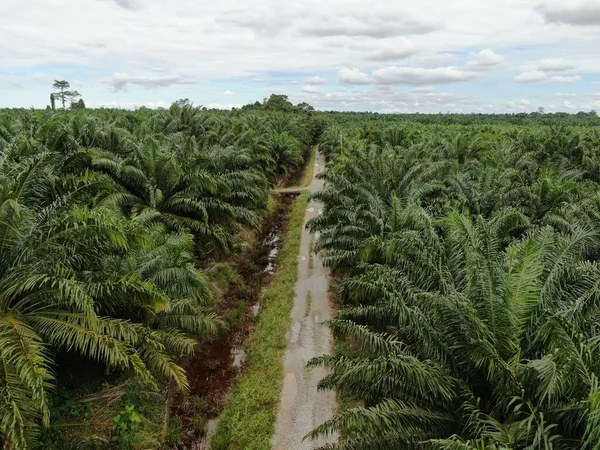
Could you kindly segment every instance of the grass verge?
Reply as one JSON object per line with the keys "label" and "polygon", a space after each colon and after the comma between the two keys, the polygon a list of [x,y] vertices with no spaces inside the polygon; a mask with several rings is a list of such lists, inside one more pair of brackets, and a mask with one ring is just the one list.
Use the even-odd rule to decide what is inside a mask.
{"label": "grass verge", "polygon": [[309,186],[311,182],[312,182],[318,145],[314,145],[316,146],[311,147],[309,151],[309,158],[305,169],[304,174],[299,187],[305,187]]}
{"label": "grass verge", "polygon": [[310,291],[308,291],[305,301],[305,317],[308,317],[310,313],[312,305],[312,292]]}
{"label": "grass verge", "polygon": [[246,341],[248,357],[244,371],[236,383],[226,406],[220,418],[216,432],[211,442],[211,450],[267,450],[271,448],[271,439],[274,432],[276,418],[283,378],[283,357],[287,342],[286,336],[291,322],[290,312],[294,301],[295,287],[298,276],[298,259],[304,218],[308,200],[308,194],[304,193],[297,198],[289,216],[288,231],[282,240],[281,250],[278,256],[276,273],[264,292],[261,311],[257,325]]}

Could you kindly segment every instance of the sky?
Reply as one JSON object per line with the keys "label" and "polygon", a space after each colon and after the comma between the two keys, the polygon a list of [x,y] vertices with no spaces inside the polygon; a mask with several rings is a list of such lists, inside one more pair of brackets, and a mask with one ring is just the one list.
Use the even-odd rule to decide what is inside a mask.
{"label": "sky", "polygon": [[168,107],[173,101],[184,98],[208,108],[230,108],[260,100],[273,93],[288,95],[292,103],[307,102],[321,110],[396,112],[456,112],[461,113],[530,112],[542,107],[548,112],[561,111],[570,112],[600,110],[600,0],[422,0],[416,1],[342,0],[4,0],[0,14],[0,107],[47,107],[53,79],[66,80],[81,93],[87,107]]}

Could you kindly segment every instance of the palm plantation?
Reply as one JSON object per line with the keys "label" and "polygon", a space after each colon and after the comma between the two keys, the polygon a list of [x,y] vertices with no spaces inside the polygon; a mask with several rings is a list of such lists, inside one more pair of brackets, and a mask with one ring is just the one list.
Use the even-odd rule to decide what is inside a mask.
{"label": "palm plantation", "polygon": [[324,251],[324,261],[339,278],[340,314],[329,324],[338,340],[345,343],[335,355],[317,358],[309,364],[326,366],[331,373],[321,383],[323,389],[336,389],[342,396],[357,402],[314,430],[313,437],[339,430],[343,438],[332,448],[363,449],[411,448],[452,449],[600,449],[598,304],[598,229],[597,136],[593,129],[496,127],[474,125],[466,129],[442,125],[429,132],[418,124],[382,124],[383,129],[348,122],[325,131],[330,157],[325,190],[315,196],[327,204],[323,214],[309,225],[321,234],[316,248]]}
{"label": "palm plantation", "polygon": [[[47,428],[56,420],[55,389],[63,360],[81,366],[99,364],[113,382],[132,379],[149,391],[161,392],[165,385],[186,393],[190,383],[181,362],[221,333],[225,325],[216,308],[218,299],[207,267],[234,252],[239,245],[241,231],[259,228],[270,185],[278,174],[302,162],[307,125],[296,135],[290,134],[290,147],[273,148],[269,143],[280,134],[280,118],[274,113],[260,117],[265,133],[250,135],[253,112],[238,119],[186,105],[175,105],[168,110],[154,111],[36,112],[16,110],[0,111],[0,357],[3,369],[0,378],[0,438],[5,449],[48,448]],[[88,448],[131,448],[117,433],[114,443],[87,435]],[[293,116],[290,123],[309,121],[308,115]]]}
{"label": "palm plantation", "polygon": [[[330,374],[320,382],[323,389],[335,389],[343,400],[341,411],[306,438],[339,432],[340,442],[327,448],[354,449],[600,449],[600,352],[598,334],[600,311],[600,140],[596,117],[536,115],[476,116],[425,115],[411,116],[329,113],[318,116],[291,106],[278,110],[269,102],[253,104],[235,112],[210,111],[180,101],[167,109],[59,111],[0,110],[0,432],[4,449],[73,448],[156,448],[166,440],[171,424],[136,409],[124,400],[122,410],[109,407],[128,397],[129,387],[150,397],[153,409],[168,409],[170,397],[185,400],[193,383],[185,364],[222,334],[229,321],[221,308],[220,270],[245,246],[248,233],[261,227],[273,185],[287,181],[303,161],[306,150],[317,141],[328,160],[324,190],[314,195],[326,207],[308,226],[319,234],[314,246],[332,272],[340,309],[330,323],[337,343],[336,353],[311,360],[309,366],[324,366]],[[76,366],[83,375],[73,386],[64,386],[66,374]],[[101,408],[88,407],[88,398],[104,398]]]}

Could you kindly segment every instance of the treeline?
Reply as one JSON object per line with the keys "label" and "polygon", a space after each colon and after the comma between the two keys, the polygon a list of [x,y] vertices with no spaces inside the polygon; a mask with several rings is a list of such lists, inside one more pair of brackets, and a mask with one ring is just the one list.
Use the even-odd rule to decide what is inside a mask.
{"label": "treeline", "polygon": [[[208,267],[240,249],[242,230],[256,229],[267,206],[268,192],[273,183],[302,164],[304,154],[320,133],[320,126],[311,115],[260,111],[229,112],[205,111],[187,104],[175,104],[169,109],[59,111],[0,110],[0,363],[0,440],[5,449],[90,447],[95,448],[133,448],[141,419],[129,405],[122,415],[107,418],[113,439],[92,428],[75,443],[65,441],[71,430],[58,437],[47,429],[69,409],[89,420],[89,404],[63,404],[55,398],[57,377],[74,368],[96,382],[133,379],[150,392],[172,384],[185,393],[190,383],[179,361],[218,334],[224,321],[216,312],[217,298]],[[84,386],[88,380],[75,380]]]}
{"label": "treeline", "polygon": [[338,280],[340,311],[330,323],[338,344],[336,354],[311,361],[330,370],[321,387],[336,390],[348,407],[314,431],[314,436],[339,431],[342,437],[334,449],[598,449],[600,444],[600,136],[597,117],[569,118],[554,126],[544,126],[546,118],[527,119],[527,126],[511,125],[505,116],[487,116],[483,125],[478,116],[440,116],[427,126],[417,117],[336,114],[324,132],[320,148],[329,154],[325,190],[313,196],[325,203],[323,214],[309,223],[311,230],[321,232],[316,247]]}
{"label": "treeline", "polygon": [[253,103],[242,106],[242,110],[278,111],[283,112],[313,112],[316,110],[310,104],[303,102],[295,105],[289,101],[288,96],[280,94],[271,94],[269,97],[264,99],[262,103],[257,101]]}
{"label": "treeline", "polygon": [[432,113],[390,114],[328,111],[320,113],[326,116],[328,121],[349,126],[368,123],[377,124],[379,128],[385,128],[402,123],[407,124],[422,124],[461,125],[470,126],[475,124],[506,125],[530,125],[537,126],[541,125],[558,126],[562,125],[585,126],[600,126],[600,120],[595,110],[587,112],[582,111],[572,114],[562,112],[550,113],[544,112],[491,114],[476,113],[455,114]]}

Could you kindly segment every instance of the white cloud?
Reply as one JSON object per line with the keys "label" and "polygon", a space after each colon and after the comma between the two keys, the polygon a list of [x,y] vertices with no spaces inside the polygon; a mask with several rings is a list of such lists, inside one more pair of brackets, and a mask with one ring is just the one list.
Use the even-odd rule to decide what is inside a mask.
{"label": "white cloud", "polygon": [[305,35],[321,37],[339,36],[354,37],[368,37],[378,39],[415,34],[425,34],[443,28],[443,23],[432,16],[416,10],[412,11],[406,8],[402,11],[396,11],[390,5],[384,4],[378,7],[372,3],[367,9],[363,8],[354,9],[345,5],[330,15],[324,14],[309,18],[300,28],[301,33]]}
{"label": "white cloud", "polygon": [[162,108],[168,108],[172,103],[162,100],[159,101],[149,102],[121,102],[117,101],[97,102],[86,102],[87,107],[100,108],[108,108],[123,109],[132,110],[140,108],[145,107],[153,109]]}
{"label": "white cloud", "polygon": [[126,73],[115,73],[107,83],[111,85],[116,91],[126,89],[129,84],[139,85],[148,89],[170,87],[168,86],[179,84],[193,84],[198,83],[194,80],[186,79],[178,75],[168,75],[155,77],[143,76],[133,76]]}
{"label": "white cloud", "polygon": [[320,96],[312,97],[307,96],[306,100],[319,109],[353,110],[391,112],[408,112],[471,111],[488,111],[487,106],[476,97],[468,95],[444,92],[431,92],[423,93],[411,91],[405,91],[372,89],[367,91],[345,90],[337,90]]}
{"label": "white cloud", "polygon": [[329,83],[329,81],[325,78],[317,76],[316,76],[308,78],[304,82],[305,84],[310,85],[324,85]]}
{"label": "white cloud", "polygon": [[572,98],[576,97],[576,94],[574,93],[557,93],[555,96],[559,98]]}
{"label": "white cloud", "polygon": [[227,96],[231,96],[235,95],[235,92],[231,90],[226,90],[222,93]]}
{"label": "white cloud", "polygon": [[485,71],[490,70],[496,67],[506,64],[505,58],[501,56],[496,54],[490,49],[486,49],[476,53],[471,53],[471,60],[464,66],[467,68],[473,70],[478,70]]}
{"label": "white cloud", "polygon": [[538,70],[543,71],[565,71],[574,69],[577,67],[573,63],[565,60],[561,58],[557,58],[555,59],[543,59],[538,66]]}
{"label": "white cloud", "polygon": [[338,78],[341,83],[346,84],[354,84],[361,85],[370,84],[371,80],[367,74],[363,72],[356,68],[349,68],[345,67],[340,69],[338,73]]}
{"label": "white cloud", "polygon": [[538,71],[529,71],[521,74],[515,77],[514,81],[518,83],[527,83],[538,82],[547,80],[547,76],[544,72]]}
{"label": "white cloud", "polygon": [[432,86],[418,86],[414,88],[413,87],[413,92],[424,93],[429,93],[434,92],[435,88]]}
{"label": "white cloud", "polygon": [[572,104],[569,100],[565,100],[563,105],[569,109],[573,109],[577,108],[577,106]]}
{"label": "white cloud", "polygon": [[[517,102],[525,94],[535,105],[556,102],[554,86],[564,91],[577,79],[551,79],[552,75],[581,76],[588,87],[600,70],[596,49],[600,36],[600,27],[593,26],[595,9],[588,6],[600,0],[541,0],[534,2],[511,0],[445,2],[441,0],[423,0],[411,3],[386,0],[368,3],[344,0],[298,0],[294,2],[256,0],[250,5],[237,1],[213,2],[208,9],[205,1],[119,0],[93,0],[85,3],[84,15],[67,0],[56,0],[50,9],[44,0],[21,0],[3,5],[0,32],[0,106],[47,105],[49,87],[33,84],[26,76],[41,72],[52,78],[83,81],[86,105],[94,100],[146,103],[158,99],[173,100],[187,96],[197,104],[223,101],[223,90],[215,90],[214,85],[225,85],[245,101],[260,100],[268,90],[289,94],[292,101],[322,100],[326,96],[302,92],[302,86],[319,85],[305,79],[316,76],[328,79],[331,92],[342,86],[336,74],[340,68],[359,68],[360,75],[352,72],[347,80],[377,87],[376,101],[365,95],[338,97],[340,108],[367,108],[373,110],[411,109],[417,100],[421,111],[483,109],[504,110],[508,98]],[[381,73],[414,87],[466,80],[460,90],[481,101],[445,99],[437,104],[423,98],[426,92],[411,92],[416,98],[387,100],[394,89],[382,90],[395,84],[377,85],[372,72],[390,67],[403,67],[404,73]],[[518,85],[504,82],[507,71],[498,72],[508,64],[499,60],[503,55],[516,73],[537,70],[545,74],[534,96],[519,92]],[[575,68],[556,63],[563,58]],[[114,71],[127,76],[110,78]],[[30,89],[16,89],[20,83]],[[158,95],[152,88],[163,87]]]}
{"label": "white cloud", "polygon": [[579,76],[577,75],[575,76],[553,76],[549,78],[549,82],[555,83],[568,84],[580,81],[583,79]]}
{"label": "white cloud", "polygon": [[438,53],[436,54],[420,58],[419,58],[417,63],[419,67],[428,68],[433,68],[443,66],[457,65],[459,61],[459,57],[455,54],[449,53]]}
{"label": "white cloud", "polygon": [[321,91],[321,87],[318,85],[311,85],[307,84],[302,87],[302,91],[306,93],[320,93]]}
{"label": "white cloud", "polygon": [[518,102],[512,101],[507,102],[506,107],[511,110],[524,110],[528,109],[531,105],[531,101],[529,99],[521,98]]}
{"label": "white cloud", "polygon": [[470,54],[470,60],[462,66],[452,66],[431,68],[403,66],[391,66],[374,70],[373,75],[374,82],[379,85],[431,85],[472,81],[480,78],[495,68],[506,64],[505,58],[495,53],[490,49],[484,49],[479,52]]}
{"label": "white cloud", "polygon": [[79,87],[80,88],[84,86],[84,83],[80,81],[75,81],[71,84],[75,87]]}
{"label": "white cloud", "polygon": [[471,81],[478,78],[482,75],[476,72],[463,70],[453,67],[447,67],[430,69],[410,67],[405,67],[392,66],[373,71],[373,77],[376,83],[380,84],[413,85],[430,85]]}
{"label": "white cloud", "polygon": [[371,53],[367,56],[367,59],[373,61],[394,61],[401,60],[405,59],[414,54],[414,51],[411,49],[385,49],[381,50],[378,50]]}
{"label": "white cloud", "polygon": [[365,58],[371,61],[396,61],[405,59],[415,54],[416,50],[413,44],[405,37],[399,37],[399,38],[387,40],[385,45],[377,45],[376,49],[369,52]]}
{"label": "white cloud", "polygon": [[600,100],[595,100],[593,99],[589,101],[582,106],[582,110],[588,110],[586,111],[592,110],[596,110],[600,109]]}
{"label": "white cloud", "polygon": [[513,79],[518,83],[548,82],[553,83],[568,84],[583,80],[579,75],[569,76],[549,76],[545,73],[541,71],[535,70],[534,71],[524,72]]}
{"label": "white cloud", "polygon": [[214,103],[210,103],[205,106],[209,109],[215,109],[230,110],[233,108],[240,108],[243,106],[240,104],[228,104]]}

